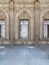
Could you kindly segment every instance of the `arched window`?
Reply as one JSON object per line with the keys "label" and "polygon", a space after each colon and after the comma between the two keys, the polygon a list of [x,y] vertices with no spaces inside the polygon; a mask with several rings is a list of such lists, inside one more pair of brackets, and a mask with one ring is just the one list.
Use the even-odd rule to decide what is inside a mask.
{"label": "arched window", "polygon": [[28,38],[28,20],[24,19],[25,20],[21,19],[20,22],[20,38],[24,38],[24,39]]}
{"label": "arched window", "polygon": [[49,38],[49,19],[45,19],[44,22],[44,38]]}
{"label": "arched window", "polygon": [[0,18],[0,38],[5,38],[5,25],[4,20],[1,20]]}

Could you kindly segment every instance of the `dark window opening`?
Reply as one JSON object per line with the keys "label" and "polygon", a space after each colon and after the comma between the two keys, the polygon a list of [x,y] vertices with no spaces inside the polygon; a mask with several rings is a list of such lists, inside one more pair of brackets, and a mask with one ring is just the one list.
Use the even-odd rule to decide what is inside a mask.
{"label": "dark window opening", "polygon": [[1,24],[0,26],[0,38],[1,36]]}
{"label": "dark window opening", "polygon": [[49,25],[47,25],[48,31],[48,39],[49,37]]}

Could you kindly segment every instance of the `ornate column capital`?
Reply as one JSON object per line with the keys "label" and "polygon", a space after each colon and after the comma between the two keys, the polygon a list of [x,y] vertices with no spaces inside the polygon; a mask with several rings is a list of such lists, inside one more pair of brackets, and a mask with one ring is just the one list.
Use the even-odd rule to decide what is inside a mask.
{"label": "ornate column capital", "polygon": [[10,0],[10,2],[14,2],[14,0]]}
{"label": "ornate column capital", "polygon": [[35,10],[40,10],[40,4],[41,3],[37,2],[35,4]]}

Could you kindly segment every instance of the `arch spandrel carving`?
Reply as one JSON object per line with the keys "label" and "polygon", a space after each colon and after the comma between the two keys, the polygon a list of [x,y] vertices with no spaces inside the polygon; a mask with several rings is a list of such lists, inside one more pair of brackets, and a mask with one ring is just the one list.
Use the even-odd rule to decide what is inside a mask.
{"label": "arch spandrel carving", "polygon": [[22,11],[18,18],[21,19],[29,19],[30,17],[29,13],[28,12],[24,10],[23,13]]}
{"label": "arch spandrel carving", "polygon": [[49,19],[49,11],[45,12],[45,14],[43,16],[44,19]]}
{"label": "arch spandrel carving", "polygon": [[4,12],[0,10],[0,19],[5,19],[6,17]]}

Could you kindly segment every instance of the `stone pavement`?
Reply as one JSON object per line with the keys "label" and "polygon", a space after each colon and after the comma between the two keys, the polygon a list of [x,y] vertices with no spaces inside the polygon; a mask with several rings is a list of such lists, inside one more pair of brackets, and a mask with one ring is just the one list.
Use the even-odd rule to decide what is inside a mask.
{"label": "stone pavement", "polygon": [[5,46],[0,46],[0,65],[49,65],[49,55],[48,57],[49,53],[48,54],[49,50],[48,52],[49,49],[49,45],[41,45],[31,46],[27,45],[29,46],[25,45],[18,45],[14,46],[7,46],[3,47]]}
{"label": "stone pavement", "polygon": [[34,46],[46,54],[48,57],[49,59],[49,44],[43,44],[39,45]]}

